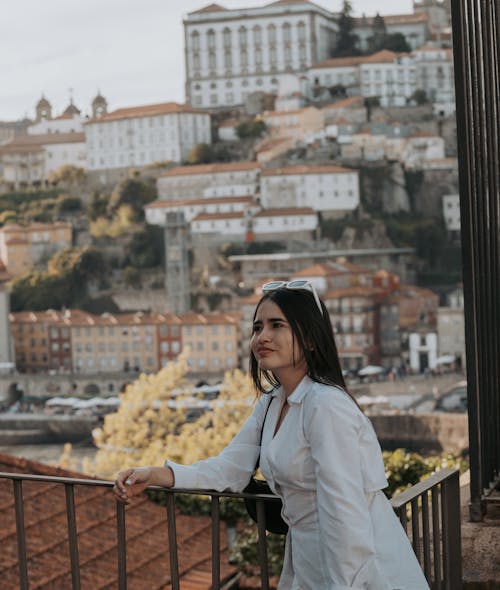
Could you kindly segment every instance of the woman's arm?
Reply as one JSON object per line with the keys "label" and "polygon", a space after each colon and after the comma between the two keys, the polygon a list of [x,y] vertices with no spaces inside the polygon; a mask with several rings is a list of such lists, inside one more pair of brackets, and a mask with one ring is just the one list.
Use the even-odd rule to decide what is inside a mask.
{"label": "woman's arm", "polygon": [[173,471],[168,467],[154,467],[146,467],[130,468],[119,473],[115,481],[113,492],[117,500],[123,503],[128,503],[132,497],[138,494],[151,485],[166,487],[173,487],[175,483]]}
{"label": "woman's arm", "polygon": [[241,491],[247,484],[254,469],[260,449],[261,430],[265,412],[269,399],[267,395],[256,404],[253,412],[245,422],[241,429],[229,444],[218,456],[197,462],[191,465],[183,465],[167,461],[163,467],[139,467],[122,471],[118,474],[113,491],[117,500],[127,503],[131,497],[141,492],[150,485],[185,488]]}

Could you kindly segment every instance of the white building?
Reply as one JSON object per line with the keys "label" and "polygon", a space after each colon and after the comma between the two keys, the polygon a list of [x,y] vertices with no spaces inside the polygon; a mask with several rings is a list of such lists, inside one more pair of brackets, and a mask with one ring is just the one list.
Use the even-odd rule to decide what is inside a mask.
{"label": "white building", "polygon": [[[402,32],[411,48],[414,49],[426,43],[429,34],[428,25],[428,17],[426,12],[421,13],[394,15],[386,15],[383,17],[387,35]],[[363,16],[354,20],[354,33],[359,37],[359,46],[361,50],[366,51],[369,47],[369,39],[373,34],[374,17],[369,17]]]}
{"label": "white building", "polygon": [[424,45],[413,51],[417,68],[417,88],[425,91],[428,99],[432,102],[438,104],[438,111],[442,110],[444,115],[452,114],[455,110],[455,87],[452,49],[434,47],[430,45]]}
{"label": "white building", "polygon": [[444,195],[442,198],[443,212],[443,216],[446,227],[447,230],[451,232],[459,232],[461,228],[460,207],[460,200],[458,194],[454,194],[452,195]]}
{"label": "white building", "polygon": [[318,226],[317,212],[308,207],[302,208],[282,208],[257,211],[249,209],[245,212],[223,213],[201,213],[191,221],[191,232],[194,238],[208,239],[212,242],[267,240],[294,239],[309,239],[313,238]]}
{"label": "white building", "polygon": [[309,207],[293,208],[280,208],[274,209],[269,209],[263,210],[253,216],[251,223],[252,232],[256,239],[265,239],[269,240],[286,238],[292,234],[297,238],[313,238],[318,226],[318,217],[316,211]]}
{"label": "white building", "polygon": [[308,67],[327,58],[334,41],[337,25],[333,13],[307,0],[278,0],[262,7],[229,10],[217,4],[212,4],[189,14],[184,21],[185,41],[186,100],[199,107],[213,107],[243,104],[249,93],[256,91],[278,93],[280,80],[291,73],[305,73]]}
{"label": "white building", "polygon": [[261,204],[265,209],[284,208],[301,208],[308,207],[327,216],[333,216],[353,211],[360,203],[358,171],[331,165],[301,165],[281,168],[272,168],[263,170],[261,177]]}
{"label": "white building", "polygon": [[85,138],[87,149],[87,166],[89,171],[96,171],[147,165],[162,161],[169,161],[179,162],[185,160],[193,147],[198,143],[211,143],[211,133],[210,116],[206,111],[171,102],[152,105],[122,108],[93,119],[85,124]]}
{"label": "white building", "polygon": [[364,59],[360,66],[361,91],[363,96],[367,97],[371,96],[379,98],[381,106],[386,107],[396,106],[397,107],[406,106],[411,96],[417,88],[416,81],[416,69],[413,57],[409,54],[399,54],[386,50],[382,50]]}
{"label": "white building", "polygon": [[205,164],[190,166],[179,166],[168,171],[158,178],[157,184],[159,200],[178,200],[219,197],[252,196],[256,194],[259,180],[260,164],[256,162],[234,162],[228,163]]}
{"label": "white building", "polygon": [[18,135],[10,142],[0,147],[0,161],[3,167],[3,175],[6,182],[11,184],[15,187],[25,187],[39,184],[47,180],[49,174],[64,165],[69,165],[84,168],[86,164],[85,137],[83,133],[49,133],[33,135]]}
{"label": "white building", "polygon": [[361,94],[360,74],[359,67],[367,57],[361,56],[330,58],[313,65],[308,71],[309,85],[309,91],[312,92],[317,87],[328,88],[335,86],[342,86],[349,97],[356,96]]}
{"label": "white building", "polygon": [[429,332],[419,333],[415,332],[409,334],[409,355],[410,367],[413,372],[420,373],[426,371],[427,369],[434,370],[437,366],[436,362],[438,357],[438,340],[436,332]]}
{"label": "white building", "polygon": [[252,208],[256,210],[259,209],[252,196],[244,196],[242,197],[224,197],[192,199],[179,201],[173,201],[157,200],[145,206],[145,211],[146,221],[153,225],[160,225],[164,224],[166,218],[166,214],[170,212],[183,212],[185,221],[189,223],[202,214],[212,214],[242,213]]}

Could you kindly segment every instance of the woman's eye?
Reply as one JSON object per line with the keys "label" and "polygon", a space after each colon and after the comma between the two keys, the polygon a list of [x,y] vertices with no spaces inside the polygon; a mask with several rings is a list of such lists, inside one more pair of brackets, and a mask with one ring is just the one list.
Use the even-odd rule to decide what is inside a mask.
{"label": "woman's eye", "polygon": [[256,333],[260,331],[263,328],[259,325],[254,325],[252,329],[252,333]]}
{"label": "woman's eye", "polygon": [[279,322],[274,322],[273,324],[273,328],[279,328],[283,327],[283,323]]}

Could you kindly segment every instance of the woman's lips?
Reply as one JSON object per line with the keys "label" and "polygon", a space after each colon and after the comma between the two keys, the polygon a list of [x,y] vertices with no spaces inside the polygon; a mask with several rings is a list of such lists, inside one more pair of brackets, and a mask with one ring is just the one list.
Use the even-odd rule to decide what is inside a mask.
{"label": "woman's lips", "polygon": [[257,350],[257,354],[261,357],[265,357],[274,352],[272,349],[264,348],[262,348]]}

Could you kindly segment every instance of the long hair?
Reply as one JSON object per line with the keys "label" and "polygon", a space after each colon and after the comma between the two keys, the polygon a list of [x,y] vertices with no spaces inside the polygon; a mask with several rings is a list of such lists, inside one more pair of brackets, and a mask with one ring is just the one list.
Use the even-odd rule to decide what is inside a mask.
{"label": "long hair", "polygon": [[[271,301],[277,305],[283,313],[291,328],[294,340],[303,352],[307,367],[307,374],[314,381],[324,384],[338,386],[347,391],[341,367],[332,327],[328,312],[321,300],[322,312],[321,313],[311,292],[304,289],[294,289],[280,288],[274,291],[267,292],[263,295],[256,307],[253,318],[254,322],[259,308],[264,301]],[[261,369],[251,350],[250,352],[250,373],[254,384],[257,390],[263,393],[267,392],[264,381],[273,386],[279,385],[279,381],[271,371]]]}

